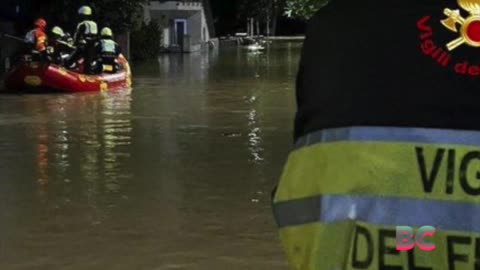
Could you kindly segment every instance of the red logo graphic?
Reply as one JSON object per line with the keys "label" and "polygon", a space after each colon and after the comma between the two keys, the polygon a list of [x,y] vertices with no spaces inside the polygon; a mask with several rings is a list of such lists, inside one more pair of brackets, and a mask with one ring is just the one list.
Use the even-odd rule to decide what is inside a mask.
{"label": "red logo graphic", "polygon": [[[420,19],[417,23],[417,27],[420,32],[420,38],[421,42],[420,47],[421,51],[427,56],[431,58],[441,66],[441,67],[450,69],[458,74],[475,77],[480,75],[480,66],[472,64],[467,60],[461,60],[455,59],[451,52],[460,46],[465,44],[474,47],[480,47],[480,0],[478,0],[479,4],[471,6],[465,5],[461,7],[468,7],[475,12],[466,19],[462,18],[459,10],[451,11],[453,10],[446,9],[444,13],[449,17],[441,22],[444,26],[453,32],[458,32],[457,24],[461,26],[460,31],[461,32],[460,36],[449,43],[445,46],[439,45],[433,40],[434,36],[433,28],[431,26],[431,16],[426,16]],[[471,0],[466,2],[472,2]]]}

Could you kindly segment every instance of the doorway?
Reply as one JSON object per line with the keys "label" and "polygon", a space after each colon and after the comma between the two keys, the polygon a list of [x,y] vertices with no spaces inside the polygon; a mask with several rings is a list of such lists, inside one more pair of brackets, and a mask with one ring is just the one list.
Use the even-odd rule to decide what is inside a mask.
{"label": "doorway", "polygon": [[182,50],[183,52],[184,46],[184,37],[187,33],[187,20],[185,19],[175,19],[175,26],[176,42]]}

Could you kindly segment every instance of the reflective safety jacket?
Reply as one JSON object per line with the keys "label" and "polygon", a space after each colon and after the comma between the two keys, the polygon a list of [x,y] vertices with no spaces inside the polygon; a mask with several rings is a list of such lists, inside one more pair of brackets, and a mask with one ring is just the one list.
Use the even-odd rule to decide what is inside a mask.
{"label": "reflective safety jacket", "polygon": [[117,57],[120,52],[119,53],[119,48],[118,44],[114,41],[110,39],[103,39],[99,41],[98,46],[99,51],[102,56],[110,56]]}
{"label": "reflective safety jacket", "polygon": [[118,63],[116,61],[121,52],[119,45],[115,41],[111,39],[102,39],[96,43],[96,48],[99,58],[101,65],[103,68],[103,72],[110,73],[115,73],[119,67]]}
{"label": "reflective safety jacket", "polygon": [[32,46],[34,50],[39,51],[37,52],[42,52],[46,51],[47,45],[47,39],[48,39],[46,34],[43,30],[39,28],[35,28],[27,33],[25,38],[26,42]]}
{"label": "reflective safety jacket", "polygon": [[74,40],[78,43],[79,42],[83,39],[87,41],[95,40],[98,34],[98,27],[96,23],[93,21],[87,20],[78,24],[76,32],[74,36]]}
{"label": "reflective safety jacket", "polygon": [[[288,259],[294,270],[375,269],[473,269],[480,257],[480,194],[479,174],[480,170],[480,132],[433,129],[370,127],[353,127],[347,128],[329,129],[310,134],[298,140],[295,150],[291,153],[275,197],[274,211]],[[418,243],[412,252],[397,251],[397,226],[411,226],[416,231],[423,226],[434,226],[437,230],[435,234],[417,239],[436,246],[434,251],[423,251]]]}
{"label": "reflective safety jacket", "polygon": [[[304,46],[297,82],[297,96],[298,110],[295,122],[295,148],[290,154],[274,197],[273,207],[282,242],[292,270],[315,270],[384,269],[447,270],[480,269],[480,97],[480,2],[475,0],[389,0],[331,0],[311,21]],[[435,232],[418,231],[423,226],[435,227]],[[412,248],[412,240],[415,248],[409,252],[397,249]]]}
{"label": "reflective safety jacket", "polygon": [[112,40],[101,40],[100,43],[101,47],[101,51],[104,53],[110,53],[114,54],[116,51],[116,43]]}
{"label": "reflective safety jacket", "polygon": [[110,39],[101,39],[100,41],[96,43],[96,48],[98,56],[100,57],[103,62],[111,62],[117,58],[120,54],[121,50],[119,46],[114,40]]}

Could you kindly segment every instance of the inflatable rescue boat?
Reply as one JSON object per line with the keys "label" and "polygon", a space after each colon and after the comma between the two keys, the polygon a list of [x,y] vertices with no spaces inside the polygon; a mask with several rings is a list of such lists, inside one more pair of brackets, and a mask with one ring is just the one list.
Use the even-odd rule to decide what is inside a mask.
{"label": "inflatable rescue boat", "polygon": [[132,77],[130,67],[126,58],[121,54],[117,60],[120,67],[115,74],[106,73],[95,75],[87,75],[75,70],[69,70],[61,66],[50,63],[45,63],[23,60],[8,73],[5,80],[6,88],[11,91],[22,91],[35,92],[50,91],[67,92],[71,93],[78,92],[113,91],[119,91],[131,89]]}

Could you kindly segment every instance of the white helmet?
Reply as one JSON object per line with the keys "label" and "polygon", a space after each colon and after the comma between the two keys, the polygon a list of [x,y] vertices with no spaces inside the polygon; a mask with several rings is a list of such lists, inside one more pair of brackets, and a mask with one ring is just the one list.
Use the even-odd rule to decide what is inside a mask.
{"label": "white helmet", "polygon": [[57,26],[56,26],[52,28],[51,32],[54,34],[62,37],[66,35],[65,34],[62,28],[61,28]]}
{"label": "white helmet", "polygon": [[82,6],[78,11],[78,13],[79,15],[90,16],[92,15],[92,11],[91,7],[87,6]]}
{"label": "white helmet", "polygon": [[101,36],[112,37],[113,37],[113,32],[110,28],[106,27],[102,29],[101,32]]}

